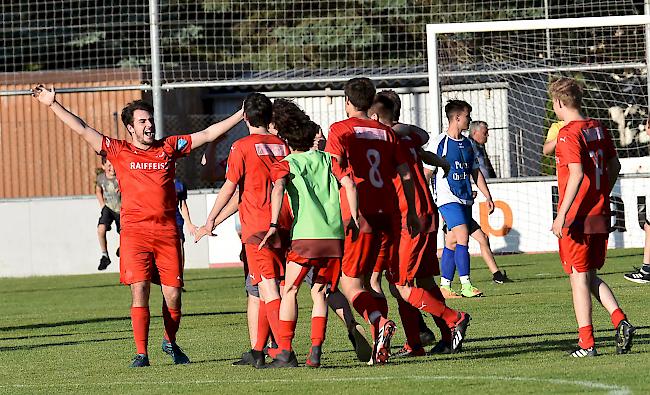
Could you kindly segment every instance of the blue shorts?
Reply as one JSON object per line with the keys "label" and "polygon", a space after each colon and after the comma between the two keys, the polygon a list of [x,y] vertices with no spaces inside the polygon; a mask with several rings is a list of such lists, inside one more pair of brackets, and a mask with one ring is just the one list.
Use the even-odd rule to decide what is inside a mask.
{"label": "blue shorts", "polygon": [[445,222],[448,229],[452,229],[457,226],[461,225],[465,225],[469,226],[472,221],[472,207],[469,205],[465,205],[458,203],[448,203],[439,207],[438,209]]}

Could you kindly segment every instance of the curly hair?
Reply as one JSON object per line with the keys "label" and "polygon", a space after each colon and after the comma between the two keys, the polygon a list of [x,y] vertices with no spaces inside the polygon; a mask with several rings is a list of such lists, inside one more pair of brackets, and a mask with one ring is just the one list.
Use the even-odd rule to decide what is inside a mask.
{"label": "curly hair", "polygon": [[308,115],[293,102],[285,99],[276,99],[273,104],[273,116],[272,120],[279,137],[286,141],[291,148],[298,151],[307,151],[311,149],[314,143],[314,139],[319,130],[310,125],[313,124]]}

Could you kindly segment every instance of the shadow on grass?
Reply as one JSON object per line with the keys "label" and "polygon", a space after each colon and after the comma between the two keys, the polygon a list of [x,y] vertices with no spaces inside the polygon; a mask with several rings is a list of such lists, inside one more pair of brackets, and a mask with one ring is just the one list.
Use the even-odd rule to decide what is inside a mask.
{"label": "shadow on grass", "polygon": [[15,340],[37,339],[40,338],[51,338],[71,336],[86,335],[91,335],[104,334],[108,333],[112,334],[125,332],[132,333],[132,329],[126,329],[124,330],[98,331],[88,332],[61,333],[50,334],[30,335],[19,336],[7,337],[0,337],[0,341]]}
{"label": "shadow on grass", "polygon": [[50,343],[31,345],[10,346],[6,346],[0,347],[0,352],[9,351],[31,350],[45,348],[62,346],[81,345],[79,344],[93,343],[128,340],[133,338],[130,336],[126,336],[124,337],[117,337],[109,338],[93,339],[74,341],[70,341],[58,343]]}
{"label": "shadow on grass", "polygon": [[119,283],[113,283],[111,284],[107,284],[89,285],[68,287],[52,288],[40,288],[36,287],[31,289],[15,290],[6,290],[0,291],[0,294],[18,294],[25,293],[48,292],[67,291],[71,290],[84,289],[109,288],[116,287],[122,287],[123,285]]}

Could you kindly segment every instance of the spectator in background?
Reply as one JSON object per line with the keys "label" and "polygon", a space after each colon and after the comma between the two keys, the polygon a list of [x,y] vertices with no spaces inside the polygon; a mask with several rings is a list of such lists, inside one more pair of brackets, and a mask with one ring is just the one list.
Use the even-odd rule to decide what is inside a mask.
{"label": "spectator in background", "polygon": [[476,158],[479,164],[479,168],[485,179],[492,178],[496,178],[496,174],[494,169],[488,156],[484,145],[485,145],[489,136],[488,126],[485,121],[474,121],[470,123],[469,130],[469,138]]}
{"label": "spectator in background", "polygon": [[[102,167],[99,171],[96,178],[96,196],[100,205],[101,209],[100,217],[98,222],[97,231],[100,246],[102,254],[98,268],[101,271],[106,269],[111,262],[108,252],[106,234],[111,228],[112,223],[115,222],[117,232],[120,233],[120,220],[121,194],[114,167],[108,159],[102,155],[101,159],[102,163]],[[115,254],[119,257],[119,246]]]}
{"label": "spectator in background", "polygon": [[[176,177],[174,181],[177,199],[176,220],[179,235],[181,242],[181,250],[182,266],[184,269],[185,263],[185,256],[184,245],[185,239],[183,226],[186,225],[191,235],[196,234],[197,226],[192,223],[187,202],[187,188],[185,184]],[[184,292],[186,289],[182,288]]]}

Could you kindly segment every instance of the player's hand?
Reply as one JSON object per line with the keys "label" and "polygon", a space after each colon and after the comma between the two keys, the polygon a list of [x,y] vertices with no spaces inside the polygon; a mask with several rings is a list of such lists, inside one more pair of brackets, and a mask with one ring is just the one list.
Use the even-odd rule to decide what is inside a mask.
{"label": "player's hand", "polygon": [[488,210],[489,214],[491,214],[493,213],[495,209],[495,205],[492,199],[490,198],[489,197],[486,201],[487,206],[489,211]]}
{"label": "player's hand", "polygon": [[360,231],[359,221],[358,218],[351,218],[346,227],[345,232],[346,235],[351,235],[352,241],[356,241],[359,235]]}
{"label": "player's hand", "polygon": [[206,227],[202,226],[198,228],[194,234],[194,239],[195,243],[196,243],[201,240],[204,236],[217,236],[212,231],[208,231]]}
{"label": "player's hand", "polygon": [[267,243],[268,239],[270,238],[277,233],[277,227],[270,227],[267,233],[258,246],[258,251],[262,249]]}
{"label": "player's hand", "polygon": [[199,229],[197,226],[191,223],[188,223],[187,226],[188,230],[192,236],[196,236],[196,234]]}
{"label": "player's hand", "polygon": [[55,101],[55,91],[53,86],[49,91],[45,86],[40,84],[35,87],[31,89],[32,95],[42,103],[50,107]]}
{"label": "player's hand", "polygon": [[407,212],[407,228],[409,233],[412,238],[414,238],[421,232],[422,226],[422,225],[416,213],[412,211]]}
{"label": "player's hand", "polygon": [[559,239],[563,238],[562,237],[562,232],[564,225],[565,221],[565,217],[563,216],[558,215],[554,221],[553,222],[551,230],[555,236]]}

